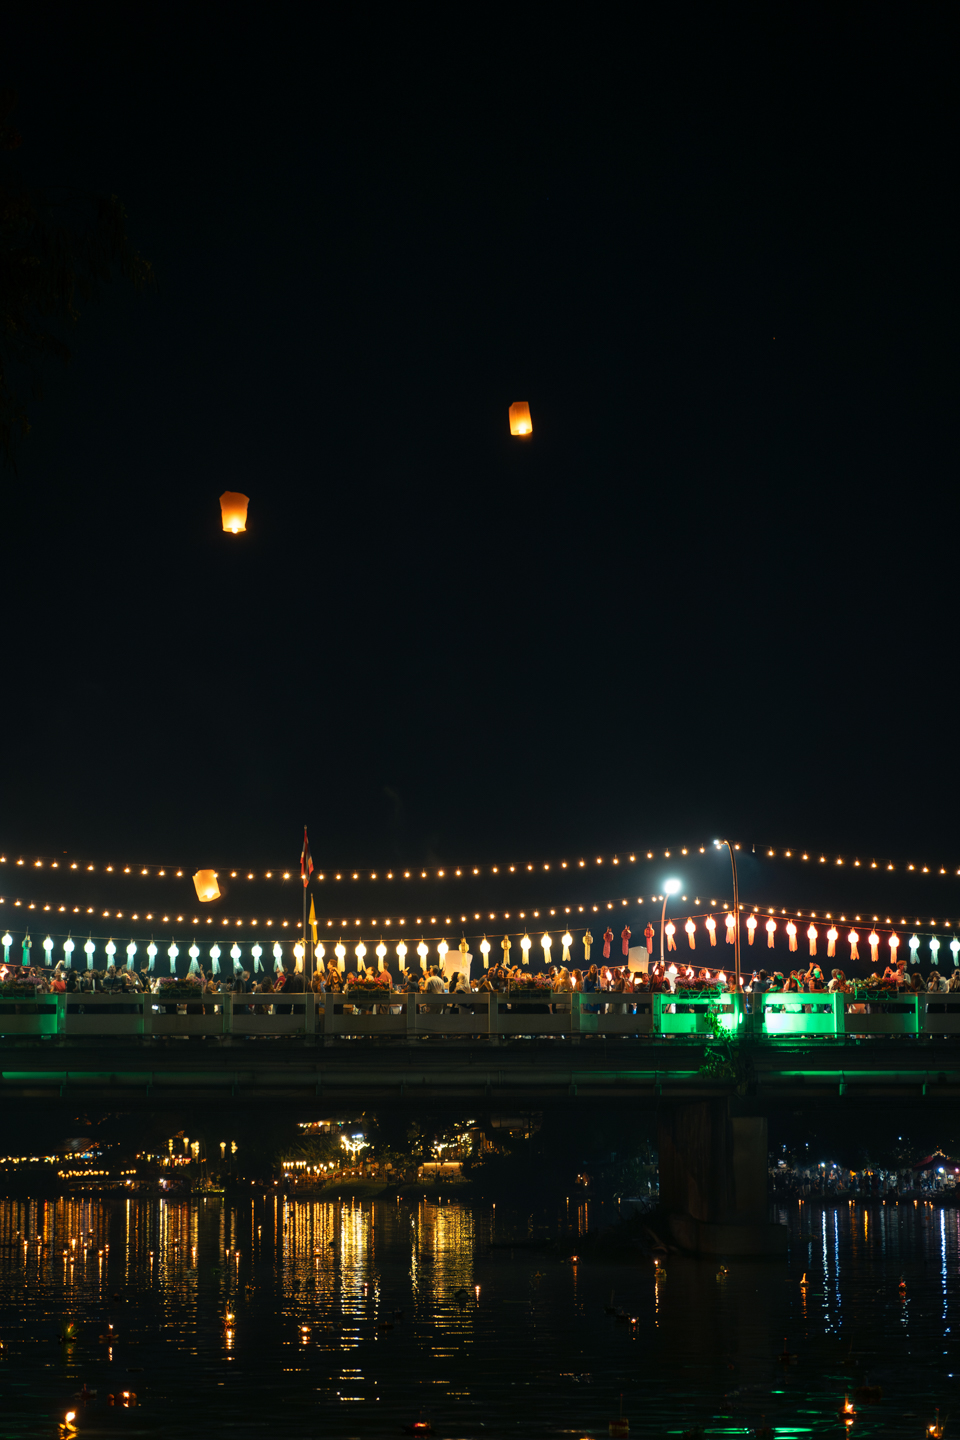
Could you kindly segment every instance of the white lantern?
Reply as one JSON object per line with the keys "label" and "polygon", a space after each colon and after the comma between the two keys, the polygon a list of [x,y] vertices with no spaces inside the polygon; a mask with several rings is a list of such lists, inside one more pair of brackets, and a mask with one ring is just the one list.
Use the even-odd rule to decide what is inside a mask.
{"label": "white lantern", "polygon": [[335,953],[337,957],[337,962],[340,973],[343,973],[345,968],[345,958],[346,950],[341,941],[335,948]]}
{"label": "white lantern", "polygon": [[366,953],[366,948],[362,941],[357,944],[355,948],[355,953],[358,960],[358,965],[362,967],[364,958]]}
{"label": "white lantern", "polygon": [[530,937],[525,933],[520,943],[523,954],[523,964],[529,964],[529,953],[532,943]]}
{"label": "white lantern", "polygon": [[549,967],[551,959],[551,950],[552,940],[549,933],[544,933],[542,937],[541,943],[544,954],[544,963],[546,967]]}
{"label": "white lantern", "polygon": [[405,958],[408,948],[402,940],[396,945],[396,951],[398,958],[399,968],[402,972],[405,968]]}
{"label": "white lantern", "polygon": [[932,962],[935,968],[938,964],[940,941],[938,937],[933,936],[929,942],[929,946],[932,956]]}
{"label": "white lantern", "polygon": [[72,955],[75,949],[75,943],[69,934],[63,946],[65,957],[65,964],[67,968],[72,968]]}
{"label": "white lantern", "polygon": [[241,951],[238,943],[234,942],[233,946],[231,947],[230,954],[234,964],[234,974],[236,975],[240,968]]}
{"label": "white lantern", "polygon": [[425,942],[422,939],[417,948],[417,952],[421,962],[421,967],[423,971],[426,971],[426,958],[428,954],[428,948]]}
{"label": "white lantern", "polygon": [[955,966],[960,966],[960,958],[957,956],[960,955],[960,940],[959,942],[956,937],[951,940],[949,947],[952,953]]}
{"label": "white lantern", "polygon": [[282,947],[278,940],[274,945],[272,951],[275,963],[275,973],[282,973]]}
{"label": "white lantern", "polygon": [[147,948],[148,962],[148,968],[149,972],[153,972],[155,959],[158,952],[158,949],[152,939]]}
{"label": "white lantern", "polygon": [[89,936],[83,947],[87,957],[87,966],[88,970],[93,969],[93,957],[96,947]]}
{"label": "white lantern", "polygon": [[485,970],[489,968],[489,955],[491,947],[485,936],[484,937],[479,947],[483,957],[483,962]]}
{"label": "white lantern", "polygon": [[561,942],[563,947],[561,963],[566,966],[570,964],[571,959],[570,952],[570,946],[572,943],[572,937],[569,931],[565,931]]}
{"label": "white lantern", "polygon": [[294,953],[296,965],[296,972],[301,973],[303,969],[304,953],[304,944],[299,940],[294,946]]}
{"label": "white lantern", "polygon": [[[212,974],[216,975],[220,974],[220,960],[221,950],[218,944],[214,943],[210,950],[211,968]],[[191,948],[190,954],[193,955],[195,946]]]}
{"label": "white lantern", "polygon": [[445,939],[441,939],[437,947],[437,949],[440,961],[440,968],[442,972],[445,963],[446,956],[449,948]]}
{"label": "white lantern", "polygon": [[116,953],[116,947],[111,936],[105,948],[105,952],[109,958],[109,963],[113,964],[114,957]]}
{"label": "white lantern", "polygon": [[257,942],[252,948],[251,952],[254,959],[254,974],[262,969],[261,962],[262,948]]}
{"label": "white lantern", "polygon": [[322,962],[325,957],[325,948],[322,942],[318,941],[315,946],[315,959],[318,959]]}
{"label": "white lantern", "polygon": [[[167,953],[170,964],[170,974],[175,976],[175,963],[179,954],[179,950],[175,942],[171,942],[171,944],[168,948]],[[195,959],[191,967],[195,968]]]}
{"label": "white lantern", "polygon": [[9,951],[12,944],[12,937],[6,930],[1,942],[4,948],[4,963],[9,964]]}
{"label": "white lantern", "polygon": [[127,968],[132,970],[134,965],[134,958],[137,952],[137,945],[131,940],[126,947],[127,961]]}
{"label": "white lantern", "polygon": [[378,970],[382,972],[384,968],[384,958],[387,952],[386,946],[381,941],[377,947],[376,952],[378,959]]}
{"label": "white lantern", "polygon": [[48,934],[42,943],[42,947],[45,952],[45,965],[49,966],[51,962],[51,953],[54,947],[54,942]]}

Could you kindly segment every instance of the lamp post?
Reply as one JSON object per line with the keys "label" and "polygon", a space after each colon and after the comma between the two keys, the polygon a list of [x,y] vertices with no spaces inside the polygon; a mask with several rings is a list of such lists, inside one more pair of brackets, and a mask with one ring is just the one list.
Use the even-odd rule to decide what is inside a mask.
{"label": "lamp post", "polygon": [[679,892],[681,887],[681,882],[676,879],[668,879],[664,885],[664,897],[661,917],[660,936],[660,963],[664,965],[664,931],[666,910],[668,898]]}
{"label": "lamp post", "polygon": [[730,857],[732,872],[733,893],[734,933],[735,961],[735,987],[738,992],[741,985],[740,950],[740,918],[738,890],[738,882],[734,848],[728,840],[718,839],[713,842],[718,849],[726,846]]}

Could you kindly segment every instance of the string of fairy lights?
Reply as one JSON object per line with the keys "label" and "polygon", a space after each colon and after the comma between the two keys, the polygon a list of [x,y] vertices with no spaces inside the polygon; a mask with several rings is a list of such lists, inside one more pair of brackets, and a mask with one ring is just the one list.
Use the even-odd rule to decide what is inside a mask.
{"label": "string of fairy lights", "polygon": [[[328,867],[315,869],[312,878],[316,883],[386,882],[404,880],[445,880],[529,875],[590,869],[600,866],[635,865],[713,852],[714,842],[652,849],[641,848],[629,853],[562,859],[402,868]],[[810,848],[735,844],[733,849],[766,858],[827,867],[875,870],[890,873],[960,877],[960,866],[841,854]],[[0,864],[37,870],[47,869],[78,873],[149,878],[182,878],[190,874],[193,866],[136,862],[83,862],[45,856],[11,858],[0,853]],[[298,869],[280,866],[265,868],[234,864],[213,869],[218,876],[243,881],[291,881],[299,878]]]}

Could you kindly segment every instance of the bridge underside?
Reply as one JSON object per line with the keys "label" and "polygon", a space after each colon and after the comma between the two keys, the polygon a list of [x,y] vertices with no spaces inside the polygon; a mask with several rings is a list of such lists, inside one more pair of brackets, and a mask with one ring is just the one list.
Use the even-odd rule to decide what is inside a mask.
{"label": "bridge underside", "polygon": [[562,1048],[549,1040],[518,1041],[492,1051],[486,1044],[427,1040],[412,1047],[347,1041],[331,1049],[280,1037],[244,1043],[217,1043],[202,1039],[74,1042],[54,1037],[0,1044],[0,1102],[34,1102],[156,1108],[187,1103],[228,1106],[282,1103],[334,1111],[387,1107],[487,1105],[530,1108],[548,1103],[621,1102],[654,1109],[669,1101],[731,1100],[753,1114],[767,1114],[780,1105],[883,1106],[892,1101],[955,1104],[960,1100],[960,1045],[950,1040],[878,1037],[859,1042],[746,1044],[739,1048],[729,1074],[714,1078],[702,1073],[706,1047],[679,1037],[631,1042],[608,1037]]}

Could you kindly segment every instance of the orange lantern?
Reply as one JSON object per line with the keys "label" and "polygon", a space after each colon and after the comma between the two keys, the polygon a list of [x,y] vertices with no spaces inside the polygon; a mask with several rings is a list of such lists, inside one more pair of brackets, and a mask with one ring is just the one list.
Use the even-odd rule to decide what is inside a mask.
{"label": "orange lantern", "polygon": [[670,920],[666,925],[665,930],[667,941],[667,945],[668,951],[676,950],[674,937],[676,932],[674,923]]}
{"label": "orange lantern", "polygon": [[220,501],[222,517],[222,527],[225,532],[235,534],[246,531],[247,510],[250,498],[241,493],[226,491],[220,497]]}
{"label": "orange lantern", "polygon": [[896,966],[898,957],[897,953],[900,942],[899,937],[895,931],[892,932],[889,940],[889,944],[891,952],[891,964]]}
{"label": "orange lantern", "polygon": [[871,954],[871,961],[875,967],[878,960],[878,955],[879,937],[874,929],[868,937],[868,942],[870,946]]}
{"label": "orange lantern", "polygon": [[836,942],[838,938],[838,932],[833,925],[827,933],[828,948],[827,953],[829,958],[835,957],[836,951]]}
{"label": "orange lantern", "polygon": [[688,937],[689,946],[691,950],[695,950],[695,924],[692,919],[688,919],[684,927]]}
{"label": "orange lantern", "polygon": [[765,928],[768,935],[768,948],[774,948],[774,936],[776,929],[776,923],[771,917],[766,923]]}
{"label": "orange lantern", "polygon": [[735,944],[735,936],[736,920],[733,913],[726,914],[726,942],[729,944]]}
{"label": "orange lantern", "polygon": [[792,920],[787,923],[786,928],[789,939],[789,951],[793,952],[797,952],[797,927]]}
{"label": "orange lantern", "polygon": [[220,892],[217,880],[217,872],[210,870],[198,870],[193,878],[198,898],[201,902],[211,901],[220,897]]}
{"label": "orange lantern", "polygon": [[705,923],[709,936],[709,941],[711,946],[716,946],[716,922],[713,916],[708,916]]}
{"label": "orange lantern", "polygon": [[851,947],[851,961],[856,961],[860,959],[858,946],[859,940],[859,933],[852,928],[848,936],[848,941]]}
{"label": "orange lantern", "polygon": [[532,424],[529,402],[513,402],[509,408],[509,419],[511,436],[523,438],[528,438],[532,433]]}
{"label": "orange lantern", "polygon": [[746,920],[746,924],[748,932],[748,944],[752,946],[754,942],[754,936],[757,925],[757,919],[755,915],[751,914]]}
{"label": "orange lantern", "polygon": [[816,926],[811,923],[808,929],[807,934],[809,942],[809,952],[811,956],[816,956],[817,950],[817,944],[818,932]]}

